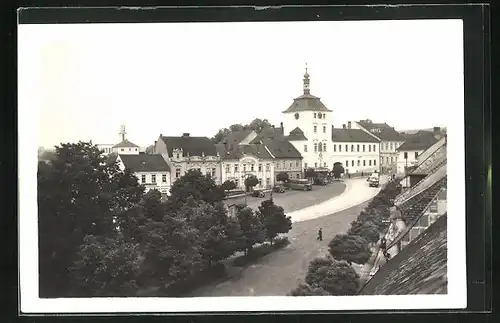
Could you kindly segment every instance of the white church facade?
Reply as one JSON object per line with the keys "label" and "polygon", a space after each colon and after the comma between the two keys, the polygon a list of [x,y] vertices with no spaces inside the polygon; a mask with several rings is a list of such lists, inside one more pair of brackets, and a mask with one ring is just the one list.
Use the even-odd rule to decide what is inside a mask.
{"label": "white church facade", "polygon": [[322,103],[320,98],[310,94],[310,78],[306,67],[303,82],[303,94],[295,99],[288,109],[282,112],[284,120],[283,125],[283,132],[287,139],[302,155],[304,169],[311,168],[318,170],[331,169],[335,163],[341,163],[349,173],[372,172],[379,169],[380,153],[380,140],[359,129],[353,129],[350,122],[339,129],[333,128],[333,111],[329,109]]}

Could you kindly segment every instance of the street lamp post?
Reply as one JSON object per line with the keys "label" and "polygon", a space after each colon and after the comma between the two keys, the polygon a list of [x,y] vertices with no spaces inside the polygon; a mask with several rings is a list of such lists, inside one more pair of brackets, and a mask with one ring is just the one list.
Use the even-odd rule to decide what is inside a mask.
{"label": "street lamp post", "polygon": [[245,181],[247,177],[253,175],[249,173],[245,173],[247,174],[242,175],[242,179],[244,180],[245,194],[245,205],[247,205],[247,192],[248,194],[247,190],[248,188],[246,184],[245,185]]}
{"label": "street lamp post", "polygon": [[404,152],[405,166],[405,170],[406,184],[406,188],[408,188],[408,177],[407,173],[408,161],[408,153],[406,152]]}

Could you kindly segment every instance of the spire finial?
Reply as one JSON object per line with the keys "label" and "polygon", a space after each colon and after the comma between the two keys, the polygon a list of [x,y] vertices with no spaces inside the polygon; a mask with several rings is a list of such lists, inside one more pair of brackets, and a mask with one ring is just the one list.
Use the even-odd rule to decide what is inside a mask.
{"label": "spire finial", "polygon": [[305,66],[305,71],[303,83],[303,88],[305,96],[310,94],[310,83],[308,71],[308,65],[306,61]]}

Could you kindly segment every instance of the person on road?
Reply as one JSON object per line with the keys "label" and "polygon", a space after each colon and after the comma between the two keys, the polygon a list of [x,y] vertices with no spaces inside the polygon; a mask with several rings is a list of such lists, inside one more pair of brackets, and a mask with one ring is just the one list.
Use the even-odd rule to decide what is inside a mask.
{"label": "person on road", "polygon": [[318,231],[318,235],[317,240],[321,241],[323,240],[322,235],[322,229],[321,227]]}

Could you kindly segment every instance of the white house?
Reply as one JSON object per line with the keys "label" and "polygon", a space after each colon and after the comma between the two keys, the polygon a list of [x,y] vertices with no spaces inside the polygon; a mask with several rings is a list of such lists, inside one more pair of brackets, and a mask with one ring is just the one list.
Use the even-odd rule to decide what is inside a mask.
{"label": "white house", "polygon": [[104,154],[109,154],[113,152],[113,146],[116,144],[97,144],[97,147],[101,150],[102,150]]}
{"label": "white house", "polygon": [[221,158],[221,182],[228,180],[235,182],[236,186],[241,189],[245,188],[244,182],[247,176],[253,175],[259,179],[259,183],[255,188],[269,188],[274,186],[275,180],[273,157],[270,152],[264,144],[241,144],[235,147],[230,148],[222,144],[216,144],[217,150]]}
{"label": "white house", "polygon": [[422,153],[441,139],[443,135],[437,128],[434,132],[428,131],[420,131],[415,134],[410,136],[402,145],[397,148],[398,155],[397,156],[397,174],[405,174],[407,167],[411,167],[416,165],[418,161],[418,158]]}
{"label": "white house", "polygon": [[156,154],[139,154],[135,155],[127,154],[120,154],[117,158],[118,165],[122,171],[128,168],[138,179],[139,183],[145,186],[146,192],[152,189],[156,189],[163,194],[170,195],[171,179],[170,167],[162,155]]}
{"label": "white house", "polygon": [[292,104],[283,113],[284,122],[282,127],[284,135],[289,136],[289,141],[297,150],[303,158],[302,161],[304,168],[327,168],[332,169],[335,161],[331,153],[332,145],[331,136],[332,112],[321,102],[320,98],[310,94],[310,81],[306,66],[303,82],[303,95],[295,98]]}
{"label": "white house", "polygon": [[392,173],[396,172],[397,164],[397,157],[398,153],[397,149],[406,139],[397,131],[386,123],[374,123],[369,119],[353,122],[353,128],[360,129],[374,136],[380,140],[380,159],[379,164],[382,172],[388,172]]}
{"label": "white house", "polygon": [[373,136],[360,129],[352,129],[350,122],[347,127],[344,124],[341,129],[333,128],[332,126],[332,151],[329,153],[334,162],[338,162],[342,164],[345,170],[345,172],[350,174],[361,173],[368,174],[380,170],[379,157],[379,140]]}
{"label": "white house", "polygon": [[112,147],[112,152],[121,155],[138,155],[140,152],[140,147],[137,145],[131,142],[126,139],[123,140],[123,141],[117,144]]}

